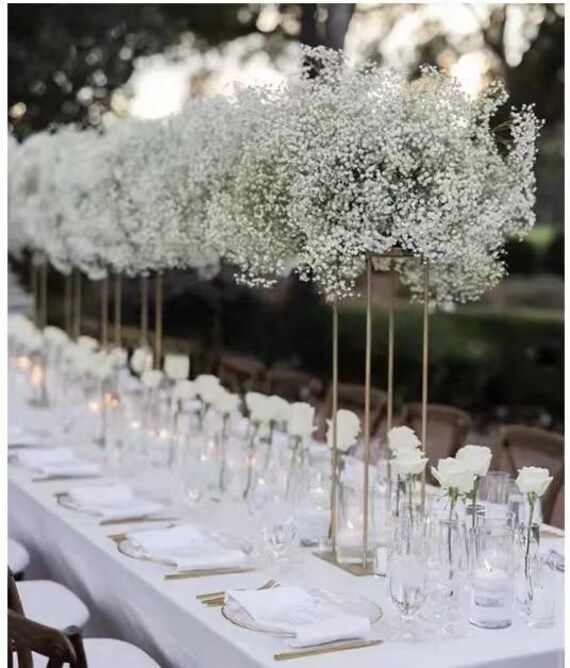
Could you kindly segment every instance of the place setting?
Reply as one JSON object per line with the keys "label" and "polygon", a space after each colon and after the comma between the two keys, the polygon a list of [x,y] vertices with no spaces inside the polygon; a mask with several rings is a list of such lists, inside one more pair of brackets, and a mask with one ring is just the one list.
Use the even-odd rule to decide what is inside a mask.
{"label": "place setting", "polygon": [[56,447],[52,446],[46,447],[22,447],[9,452],[9,463],[22,468],[30,472],[34,482],[71,479],[96,478],[101,475],[102,471],[99,463],[78,457],[72,448],[64,446]]}

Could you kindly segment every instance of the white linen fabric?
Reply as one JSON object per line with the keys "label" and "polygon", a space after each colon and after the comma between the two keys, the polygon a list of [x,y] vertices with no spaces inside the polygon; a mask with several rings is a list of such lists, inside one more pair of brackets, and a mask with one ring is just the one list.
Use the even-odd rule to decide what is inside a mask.
{"label": "white linen fabric", "polygon": [[8,563],[9,567],[15,575],[23,573],[27,567],[30,561],[30,557],[27,549],[19,542],[9,537],[8,546]]}
{"label": "white linen fabric", "polygon": [[59,583],[47,580],[27,580],[16,583],[25,616],[34,621],[61,630],[71,626],[84,627],[89,618],[89,611],[80,598],[66,587]]}
{"label": "white linen fabric", "polygon": [[[61,482],[32,482],[30,472],[22,467],[9,466],[9,534],[26,545],[32,555],[28,577],[52,578],[64,583],[79,595],[93,613],[86,629],[87,635],[119,636],[145,650],[164,668],[275,668],[274,653],[286,650],[286,640],[265,634],[255,633],[236,627],[222,617],[219,610],[203,606],[195,597],[206,592],[256,588],[276,575],[264,570],[238,574],[165,581],[164,575],[172,570],[170,566],[132,559],[119,552],[114,541],[109,539],[109,528],[98,526],[97,518],[60,506],[53,495],[63,490]],[[421,666],[430,668],[562,668],[564,653],[564,575],[553,571],[560,592],[553,628],[530,630],[517,615],[509,629],[493,631],[470,627],[465,638],[447,639],[435,635],[418,644],[387,642],[369,649],[316,656],[301,660],[304,668],[340,668],[349,664],[364,668]],[[355,577],[315,557],[310,548],[303,548],[297,563],[287,572],[276,576],[281,585],[294,584],[304,588],[323,588],[347,590],[364,596],[382,606],[383,618],[372,626],[371,637],[385,639],[395,614],[387,593],[385,578]],[[220,503],[212,508],[191,510],[188,521],[198,528],[216,529],[248,537],[257,536],[258,527],[244,508]],[[10,419],[13,424],[36,424],[37,409],[33,410],[19,396],[16,383],[9,384]],[[57,415],[48,414],[42,420],[47,426],[57,426]],[[129,527],[142,529],[144,524]]]}
{"label": "white linen fabric", "polygon": [[122,485],[106,485],[102,486],[90,486],[69,489],[68,496],[80,511],[97,516],[102,521],[118,521],[124,519],[135,519],[156,513],[163,508],[163,504],[135,496],[130,488]]}
{"label": "white linen fabric", "polygon": [[49,442],[46,435],[39,434],[17,425],[8,425],[8,447],[43,447],[47,445],[49,446]]}
{"label": "white linen fabric", "polygon": [[173,565],[178,571],[201,570],[215,568],[231,568],[243,565],[246,560],[246,556],[241,550],[224,548],[218,544],[204,533],[189,525],[183,525],[162,529],[132,532],[126,535],[132,543],[140,548],[148,555],[162,560]]}
{"label": "white linen fabric", "polygon": [[53,447],[40,450],[33,448],[19,450],[12,455],[15,462],[22,466],[34,469],[47,465],[51,465],[71,462],[76,460],[75,454],[71,448],[67,447]]}
{"label": "white linen fabric", "polygon": [[74,487],[68,490],[68,495],[71,501],[81,506],[87,506],[114,505],[123,504],[132,501],[134,497],[133,491],[129,487],[122,485],[99,485],[95,486]]}
{"label": "white linen fabric", "polygon": [[229,609],[236,611],[241,608],[248,614],[260,629],[270,630],[288,633],[293,633],[295,637],[288,640],[288,644],[293,647],[304,647],[339,640],[364,637],[370,632],[370,623],[368,617],[344,614],[316,600],[308,591],[296,586],[284,586],[272,589],[244,591],[236,590],[228,592],[226,596],[226,603]]}

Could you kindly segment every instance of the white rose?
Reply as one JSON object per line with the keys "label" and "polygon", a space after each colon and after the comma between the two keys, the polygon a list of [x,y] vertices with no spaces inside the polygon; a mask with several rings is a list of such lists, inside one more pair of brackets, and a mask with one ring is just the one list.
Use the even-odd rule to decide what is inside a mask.
{"label": "white rose", "polygon": [[158,370],[147,370],[142,373],[141,379],[143,386],[148,389],[155,389],[159,387],[163,379],[164,375],[162,371]]}
{"label": "white rose", "polygon": [[245,396],[245,402],[252,422],[257,423],[262,423],[268,421],[268,412],[266,408],[268,398],[267,396],[257,392],[247,392]]}
{"label": "white rose", "polygon": [[198,387],[198,392],[203,402],[206,404],[215,406],[222,392],[225,392],[225,390],[221,385],[217,384],[201,384],[203,385]]}
{"label": "white rose", "polygon": [[423,458],[421,451],[416,448],[407,448],[407,447],[398,451],[396,457],[390,460],[390,465],[394,473],[399,476],[416,475],[422,473],[428,461],[428,458]]}
{"label": "white rose", "polygon": [[39,330],[30,330],[26,332],[21,341],[21,343],[29,354],[37,353],[43,350],[44,344],[44,339],[42,335]]}
{"label": "white rose", "polygon": [[76,350],[72,362],[77,372],[81,374],[87,374],[92,376],[96,375],[97,366],[99,361],[95,353],[76,345]]}
{"label": "white rose", "polygon": [[214,375],[208,374],[201,374],[194,381],[198,391],[198,393],[205,401],[204,396],[204,392],[208,393],[212,388],[220,386],[220,382],[219,378]]}
{"label": "white rose", "polygon": [[239,396],[231,393],[220,387],[220,391],[215,399],[214,406],[221,414],[225,416],[230,414],[238,409],[240,401]]}
{"label": "white rose", "polygon": [[188,377],[190,369],[190,361],[188,355],[176,354],[166,354],[164,360],[163,368],[167,377],[172,380],[180,380],[185,379]]}
{"label": "white rose", "polygon": [[[339,409],[336,416],[337,428],[337,441],[336,448],[341,452],[347,452],[355,443],[360,431],[360,421],[358,417],[354,412],[344,409]],[[330,448],[333,449],[333,420],[327,420],[328,429],[327,430],[327,442]]]}
{"label": "white rose", "polygon": [[535,494],[539,497],[543,495],[554,478],[549,475],[549,471],[545,468],[535,467],[532,466],[520,468],[516,483],[522,494]]}
{"label": "white rose", "polygon": [[141,375],[145,372],[152,369],[153,363],[153,354],[149,347],[142,346],[134,350],[130,362],[131,368],[136,374]]}
{"label": "white rose", "polygon": [[179,400],[183,401],[192,399],[196,397],[198,393],[196,385],[194,382],[186,379],[182,380],[178,380],[175,384],[173,390],[173,398],[175,401]]}
{"label": "white rose", "polygon": [[470,445],[466,445],[458,450],[455,456],[456,460],[460,463],[475,476],[481,477],[486,475],[489,469],[492,457],[492,452],[490,448],[486,446]]}
{"label": "white rose", "polygon": [[121,347],[114,347],[110,352],[111,357],[115,368],[122,368],[126,366],[128,359],[128,353],[126,349]]}
{"label": "white rose", "polygon": [[421,443],[413,430],[406,426],[401,426],[399,427],[394,427],[387,433],[388,445],[389,449],[394,452],[397,452],[401,449],[407,448],[410,449],[415,449],[421,447]]}
{"label": "white rose", "polygon": [[267,398],[267,409],[269,412],[269,420],[276,423],[282,423],[287,420],[289,409],[289,403],[284,399],[276,395],[272,395]]}
{"label": "white rose", "polygon": [[82,348],[91,352],[95,352],[99,347],[99,342],[94,338],[86,335],[82,335],[77,338],[77,342],[78,346]]}
{"label": "white rose", "polygon": [[474,476],[471,471],[467,469],[464,465],[453,458],[449,457],[444,459],[439,460],[437,468],[432,467],[431,471],[433,475],[439,483],[442,488],[447,489],[451,488],[456,490],[460,493],[471,493],[474,483]]}
{"label": "white rose", "polygon": [[313,406],[304,402],[296,402],[289,405],[287,423],[287,430],[290,436],[297,437],[302,439],[307,438],[313,433],[314,428],[313,423],[315,410]]}
{"label": "white rose", "polygon": [[69,342],[69,338],[67,334],[60,328],[53,326],[46,326],[43,331],[43,336],[45,341],[47,345],[54,349],[61,349]]}

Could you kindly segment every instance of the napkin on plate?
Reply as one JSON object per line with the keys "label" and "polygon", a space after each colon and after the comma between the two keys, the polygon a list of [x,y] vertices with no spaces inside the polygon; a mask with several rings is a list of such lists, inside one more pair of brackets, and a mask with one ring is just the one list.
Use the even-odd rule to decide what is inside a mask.
{"label": "napkin on plate", "polygon": [[79,478],[95,476],[99,474],[101,470],[100,466],[96,463],[72,459],[74,460],[44,464],[36,467],[37,474],[34,476],[34,480],[48,479],[53,477],[62,478]]}
{"label": "napkin on plate", "polygon": [[294,637],[290,639],[289,645],[293,647],[302,647],[322,644],[327,642],[364,637],[370,630],[370,620],[365,616],[345,614],[322,601],[317,600],[308,591],[296,586],[283,586],[274,589],[245,591],[229,591],[226,596],[226,605],[231,609],[241,608],[247,612],[260,629],[268,631],[294,633]]}
{"label": "napkin on plate", "polygon": [[39,447],[48,445],[47,438],[47,434],[43,435],[27,429],[18,425],[8,425],[8,447]]}
{"label": "napkin on plate", "polygon": [[19,450],[13,454],[13,460],[17,463],[25,467],[35,469],[41,468],[42,466],[69,463],[73,461],[78,461],[70,447],[49,447],[51,448],[39,449],[32,448]]}
{"label": "napkin on plate", "polygon": [[71,489],[68,493],[70,500],[77,505],[78,509],[84,512],[95,515],[102,521],[116,521],[140,518],[160,511],[164,507],[160,503],[134,496],[130,488],[120,485],[108,485],[104,486],[91,486]]}
{"label": "napkin on plate", "polygon": [[216,541],[193,526],[187,525],[183,525],[161,529],[130,532],[127,536],[132,543],[142,549],[147,555],[161,559],[171,564],[179,571],[216,569],[238,567],[244,564],[246,556],[241,550],[228,548],[219,545]]}

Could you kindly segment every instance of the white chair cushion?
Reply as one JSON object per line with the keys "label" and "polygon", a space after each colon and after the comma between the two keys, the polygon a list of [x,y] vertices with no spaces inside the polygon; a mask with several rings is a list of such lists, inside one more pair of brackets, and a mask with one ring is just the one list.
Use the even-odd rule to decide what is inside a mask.
{"label": "white chair cushion", "polygon": [[10,568],[15,575],[23,573],[29,564],[30,558],[28,551],[21,543],[13,539],[9,538],[8,547],[8,563]]}
{"label": "white chair cushion", "polygon": [[82,601],[71,591],[60,583],[46,580],[31,580],[17,583],[18,592],[20,596],[25,616],[42,624],[61,630],[71,626],[84,627],[89,618],[89,611]]}
{"label": "white chair cushion", "polygon": [[[88,668],[160,668],[160,666],[144,652],[135,646],[121,640],[103,639],[83,639]],[[47,666],[48,658],[33,653],[33,668],[43,668]],[[18,663],[16,655],[14,655],[14,668],[18,668]]]}

